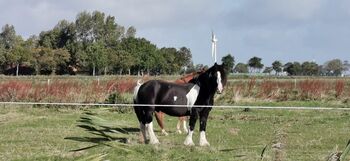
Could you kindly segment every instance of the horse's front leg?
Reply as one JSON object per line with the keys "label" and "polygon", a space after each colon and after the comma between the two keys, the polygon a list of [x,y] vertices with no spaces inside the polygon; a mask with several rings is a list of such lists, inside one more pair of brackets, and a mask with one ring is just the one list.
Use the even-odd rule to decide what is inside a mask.
{"label": "horse's front leg", "polygon": [[210,145],[206,138],[206,125],[210,110],[211,110],[211,108],[207,108],[202,111],[201,110],[200,117],[200,136],[199,145],[202,146],[210,146]]}
{"label": "horse's front leg", "polygon": [[184,144],[188,146],[193,146],[195,145],[192,138],[194,129],[195,127],[196,122],[198,118],[198,111],[194,109],[192,109],[192,113],[191,113],[189,122],[190,128],[190,129],[187,136],[185,141]]}

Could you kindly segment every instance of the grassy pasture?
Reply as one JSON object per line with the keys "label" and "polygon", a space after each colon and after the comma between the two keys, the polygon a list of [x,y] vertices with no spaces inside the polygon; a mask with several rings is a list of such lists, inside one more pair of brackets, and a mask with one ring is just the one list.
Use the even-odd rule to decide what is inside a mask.
{"label": "grassy pasture", "polygon": [[[156,133],[159,137],[161,145],[145,145],[139,143],[138,123],[133,112],[119,113],[107,108],[87,108],[83,107],[77,108],[57,107],[53,108],[24,106],[0,106],[0,160],[253,160],[260,160],[264,147],[263,160],[317,161],[326,159],[329,154],[333,152],[342,151],[350,137],[350,111],[302,111],[280,110],[252,110],[244,113],[242,109],[213,109],[208,122],[207,133],[208,141],[212,143],[210,147],[187,147],[182,144],[186,135],[174,133],[177,119],[172,117],[166,117],[166,126],[170,133],[170,136],[161,136],[157,124],[155,127]],[[194,142],[198,144],[199,138],[198,130],[194,133]],[[350,161],[350,155],[345,159]]]}
{"label": "grassy pasture", "polygon": [[[265,110],[252,110],[245,112],[241,109],[214,109],[210,114],[207,137],[211,147],[187,147],[182,144],[186,136],[174,133],[177,118],[166,117],[166,126],[170,132],[170,136],[160,136],[159,127],[155,126],[156,132],[162,144],[153,146],[139,143],[138,124],[136,117],[131,108],[115,109],[78,107],[42,106],[30,106],[0,105],[0,160],[260,160],[263,153],[263,160],[317,161],[326,159],[331,153],[343,151],[350,137],[350,111],[325,111]],[[224,93],[216,98],[216,104],[271,106],[313,106],[350,108],[350,79],[338,78],[316,78],[312,77],[292,78],[240,78],[230,77]],[[131,103],[132,97],[132,90],[138,77],[120,76],[95,77],[79,76],[74,77],[62,76],[45,76],[31,77],[0,77],[0,101],[62,102],[116,103]],[[156,79],[174,80],[179,77],[169,76],[145,78]],[[199,140],[198,131],[195,131],[194,140],[197,145]],[[349,154],[346,159],[350,161]]]}

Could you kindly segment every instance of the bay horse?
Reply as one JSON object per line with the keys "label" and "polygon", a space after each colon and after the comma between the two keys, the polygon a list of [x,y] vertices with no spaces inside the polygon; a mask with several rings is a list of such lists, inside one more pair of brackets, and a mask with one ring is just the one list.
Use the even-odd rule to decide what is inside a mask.
{"label": "bay horse", "polygon": [[[184,76],[179,79],[175,80],[174,82],[178,84],[182,84],[187,83],[195,77],[204,72],[205,70],[204,68],[200,70],[199,71],[190,73]],[[182,116],[178,117],[178,122],[176,126],[177,132],[177,133],[181,134],[182,133],[181,129],[181,125],[182,126],[184,133],[188,133],[187,125],[186,124],[187,116]],[[165,114],[164,113],[160,111],[158,113],[156,110],[155,115],[157,122],[161,129],[161,133],[167,136],[168,134],[165,129],[164,126],[164,118]]]}
{"label": "bay horse", "polygon": [[[214,103],[214,96],[216,92],[220,93],[222,92],[227,80],[225,71],[223,65],[215,64],[203,73],[189,81],[189,83],[181,84],[172,83],[159,80],[152,80],[148,81],[143,84],[139,83],[135,88],[134,93],[134,110],[137,116],[142,134],[145,142],[147,138],[146,134],[149,135],[149,144],[158,144],[159,142],[153,130],[153,114],[156,110],[158,112],[160,111],[171,116],[190,116],[189,124],[190,128],[184,143],[186,145],[194,145],[192,138],[196,122],[199,116],[200,124],[200,137],[199,146],[209,146],[209,143],[206,138],[206,124],[210,112]],[[179,105],[182,107],[176,106],[151,106],[154,105]],[[146,104],[150,106],[139,106],[137,105]],[[202,105],[206,107],[199,107]],[[194,108],[193,105],[197,105]]]}

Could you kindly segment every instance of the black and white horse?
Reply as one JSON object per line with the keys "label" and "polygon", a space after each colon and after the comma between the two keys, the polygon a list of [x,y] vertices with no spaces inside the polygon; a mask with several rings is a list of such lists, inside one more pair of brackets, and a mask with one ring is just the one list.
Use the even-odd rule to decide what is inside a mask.
{"label": "black and white horse", "polygon": [[[227,80],[223,65],[215,64],[205,72],[194,78],[189,83],[183,84],[178,84],[157,80],[152,80],[148,81],[143,84],[139,83],[135,88],[134,95],[134,109],[140,124],[140,129],[144,139],[146,142],[146,134],[150,136],[149,144],[156,144],[160,142],[155,135],[153,129],[153,123],[152,123],[154,111],[161,111],[172,116],[190,116],[189,124],[190,128],[184,144],[187,145],[194,145],[192,137],[196,122],[199,116],[200,124],[200,137],[199,146],[205,146],[209,145],[205,135],[207,118],[212,107],[197,107],[198,106],[203,105],[207,106],[213,105],[215,92],[221,93],[225,85]],[[161,106],[151,106],[154,105],[183,105],[182,107],[176,106],[177,107]],[[137,104],[149,104],[149,106],[137,106]],[[197,106],[192,108],[193,104]]]}

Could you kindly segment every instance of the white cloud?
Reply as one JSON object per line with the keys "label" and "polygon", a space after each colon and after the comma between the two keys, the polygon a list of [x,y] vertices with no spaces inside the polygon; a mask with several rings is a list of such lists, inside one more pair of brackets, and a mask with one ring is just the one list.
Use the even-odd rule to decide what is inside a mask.
{"label": "white cloud", "polygon": [[[219,40],[218,45],[218,51],[221,56],[231,53],[244,62],[250,57],[258,54],[268,63],[278,58],[286,61],[293,58],[309,60],[313,56],[321,62],[334,57],[346,58],[345,53],[350,50],[350,46],[345,43],[350,41],[350,21],[350,1],[346,0],[248,0],[233,1],[229,0],[218,1],[206,0],[127,0],[40,0],[0,0],[0,25],[13,24],[20,35],[27,37],[32,34],[38,34],[42,31],[50,29],[62,19],[73,21],[78,13],[85,10],[90,11],[98,10],[114,16],[119,24],[125,26],[136,26],[138,36],[143,36],[155,43],[160,47],[165,46],[179,47],[184,46],[190,47],[193,54],[194,61],[198,63],[211,64],[210,53],[210,33],[212,29],[216,32]],[[295,54],[292,58],[285,55]]]}

